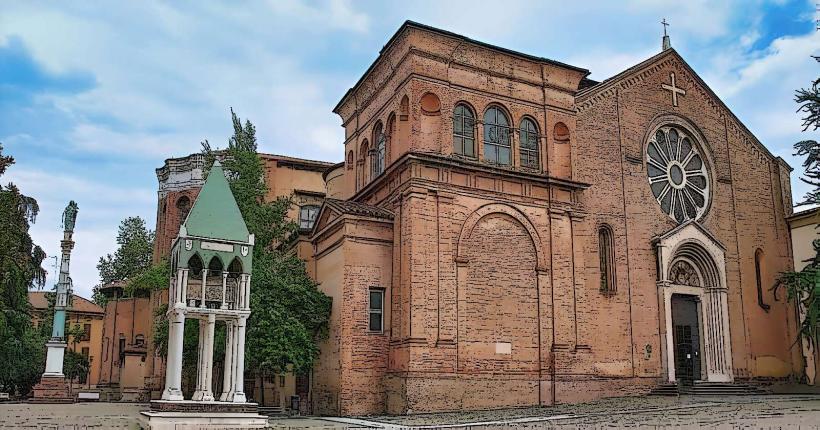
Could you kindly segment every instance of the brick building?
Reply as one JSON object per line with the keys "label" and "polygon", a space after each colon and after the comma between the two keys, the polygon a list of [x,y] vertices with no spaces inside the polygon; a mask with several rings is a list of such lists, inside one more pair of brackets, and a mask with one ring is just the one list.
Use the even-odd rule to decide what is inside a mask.
{"label": "brick building", "polygon": [[[321,184],[311,175],[310,186],[288,185],[287,190],[306,190],[297,213],[308,221],[295,247],[322,290],[333,298],[329,339],[321,344],[321,355],[311,376],[309,402],[313,413],[345,415],[424,412],[555,404],[644,392],[663,383],[703,381],[718,383],[784,380],[802,375],[802,357],[796,347],[795,308],[769,290],[779,272],[793,267],[787,218],[791,213],[790,166],[771,154],[732,113],[666,40],[660,53],[600,83],[589,79],[587,69],[494,46],[421,24],[406,22],[387,43],[376,60],[334,108],[345,130],[344,161],[335,165],[281,157],[268,163],[324,164]],[[198,190],[196,169],[181,169],[170,159],[158,173],[160,180],[156,255],[164,255],[189,205]],[[277,190],[277,175],[268,175],[269,189]],[[198,164],[194,155],[178,162]]]}
{"label": "brick building", "polygon": [[313,374],[311,399],[315,413],[347,415],[461,410],[575,402],[607,396],[643,393],[662,383],[704,381],[723,383],[788,379],[801,373],[802,359],[795,343],[795,308],[769,291],[778,273],[793,267],[786,218],[791,214],[790,167],[754,137],[665,39],[660,53],[600,83],[590,80],[586,69],[497,47],[409,21],[388,41],[376,60],[334,108],[345,130],[345,161],[326,172],[328,198],[319,213],[317,223],[298,245],[311,273],[334,300],[330,334]]}

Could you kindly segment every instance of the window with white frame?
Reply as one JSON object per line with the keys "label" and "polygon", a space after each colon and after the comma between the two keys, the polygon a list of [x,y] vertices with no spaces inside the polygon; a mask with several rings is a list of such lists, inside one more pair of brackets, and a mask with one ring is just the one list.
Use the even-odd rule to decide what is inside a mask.
{"label": "window with white frame", "polygon": [[299,223],[300,229],[312,229],[319,211],[319,206],[313,205],[308,205],[300,207],[300,212]]}
{"label": "window with white frame", "polygon": [[368,310],[369,324],[369,331],[374,332],[382,332],[384,320],[383,316],[384,300],[384,290],[379,288],[371,288],[369,291],[369,306]]}

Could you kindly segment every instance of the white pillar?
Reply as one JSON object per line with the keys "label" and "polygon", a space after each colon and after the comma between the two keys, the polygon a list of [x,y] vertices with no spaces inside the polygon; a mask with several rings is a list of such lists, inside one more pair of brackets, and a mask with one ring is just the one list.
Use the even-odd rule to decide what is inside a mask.
{"label": "white pillar", "polygon": [[232,377],[233,373],[233,358],[235,349],[233,339],[234,329],[234,323],[231,321],[226,321],[226,339],[225,358],[223,372],[223,386],[222,393],[220,397],[220,401],[232,401],[233,397],[233,381]]}
{"label": "white pillar", "polygon": [[183,399],[181,388],[182,360],[185,314],[179,310],[173,310],[169,315],[169,333],[165,383],[166,387],[161,398],[165,400],[178,401]]}
{"label": "white pillar", "polygon": [[186,306],[187,306],[187,292],[189,272],[189,269],[185,268],[186,269],[182,269],[182,279],[181,298],[180,302]]}
{"label": "white pillar", "polygon": [[200,309],[205,307],[206,289],[207,269],[203,268],[202,273],[201,297]]}
{"label": "white pillar", "polygon": [[205,323],[205,339],[203,348],[204,348],[204,379],[202,388],[203,392],[202,401],[214,401],[212,386],[213,358],[213,352],[215,325],[216,318],[214,314],[209,314],[206,322]]}
{"label": "white pillar", "polygon": [[203,397],[205,373],[205,361],[207,357],[204,350],[204,346],[206,341],[205,325],[205,321],[201,320],[198,320],[199,328],[197,358],[197,378],[195,387],[195,391],[192,397],[192,400],[200,401]]}
{"label": "white pillar", "polygon": [[235,361],[236,360],[234,379],[234,390],[233,403],[245,403],[247,402],[244,390],[244,355],[245,339],[246,317],[242,315],[237,322],[236,337],[235,341],[236,349]]}
{"label": "white pillar", "polygon": [[[187,278],[187,269],[178,269],[175,281],[173,299],[169,298],[169,305],[173,306],[178,303],[183,304],[185,303],[184,290],[183,286],[186,278]],[[173,300],[173,302],[170,301]]]}
{"label": "white pillar", "polygon": [[227,282],[228,272],[223,270],[222,275],[222,300],[221,309],[228,309],[228,305],[226,300],[227,288]]}
{"label": "white pillar", "polygon": [[242,310],[247,310],[251,308],[251,275],[244,275],[244,281],[242,284],[242,295],[244,298],[242,302]]}

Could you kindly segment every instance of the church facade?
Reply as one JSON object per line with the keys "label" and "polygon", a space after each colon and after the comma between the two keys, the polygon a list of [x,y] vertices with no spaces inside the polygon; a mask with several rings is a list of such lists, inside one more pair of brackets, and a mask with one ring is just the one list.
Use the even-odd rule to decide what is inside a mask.
{"label": "church facade", "polygon": [[645,392],[663,383],[700,381],[723,382],[786,380],[801,375],[794,306],[770,291],[779,272],[793,267],[787,218],[791,213],[790,167],[754,137],[672,47],[600,83],[588,79],[586,69],[481,43],[446,31],[407,21],[387,43],[377,59],[335,107],[345,130],[345,160],[325,171],[326,196],[312,229],[303,233],[296,248],[321,289],[333,298],[331,328],[310,382],[313,413],[347,415],[426,412],[555,404]]}

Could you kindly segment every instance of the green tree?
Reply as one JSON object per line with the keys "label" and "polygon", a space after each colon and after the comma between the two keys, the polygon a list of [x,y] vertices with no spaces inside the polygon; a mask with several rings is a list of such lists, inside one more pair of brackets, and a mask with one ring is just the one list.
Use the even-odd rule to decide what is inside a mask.
{"label": "green tree", "polygon": [[106,298],[100,291],[101,286],[114,281],[130,280],[147,271],[151,268],[154,237],[154,232],[148,229],[144,220],[139,217],[129,217],[122,220],[119,227],[117,239],[118,248],[113,255],[108,254],[100,258],[97,267],[100,277],[100,284],[94,288],[93,301],[101,306],[105,306]]}
{"label": "green tree", "polygon": [[[789,301],[798,301],[803,309],[805,316],[801,322],[800,335],[816,348],[818,344],[818,322],[820,322],[820,238],[812,243],[816,254],[800,272],[783,272],[774,290],[785,289]],[[820,204],[820,143],[816,140],[809,139],[798,142],[794,145],[796,151],[795,155],[807,157],[802,164],[804,175],[799,179],[812,187],[798,206]],[[811,87],[797,90],[795,94],[795,101],[798,105],[797,113],[804,113],[803,122],[803,132],[816,132],[820,126],[820,78],[813,81]],[[820,57],[814,57],[819,63]]]}
{"label": "green tree", "polygon": [[[43,360],[43,339],[31,324],[30,307],[28,300],[28,288],[41,288],[46,282],[46,273],[41,265],[46,256],[44,251],[34,244],[29,232],[30,226],[35,222],[39,209],[36,200],[21,193],[13,183],[6,186],[0,185],[0,362],[5,363],[0,368],[0,390],[26,394],[36,382],[42,370]],[[2,154],[2,144],[0,144],[0,177],[14,162],[13,158]]]}
{"label": "green tree", "polygon": [[87,377],[89,372],[90,364],[87,358],[81,354],[69,349],[65,351],[63,366],[63,371],[66,377],[70,382],[72,389],[73,387],[73,382],[76,378],[83,382]]}
{"label": "green tree", "polygon": [[246,363],[249,371],[264,373],[277,373],[289,370],[299,373],[309,371],[318,355],[318,341],[327,336],[331,298],[322,293],[306,273],[304,262],[283,247],[298,229],[298,225],[287,217],[292,202],[287,196],[266,202],[267,187],[264,178],[264,165],[257,153],[257,143],[254,126],[250,121],[242,122],[231,108],[234,133],[225,150],[213,150],[207,140],[202,144],[208,167],[219,154],[232,191],[250,232],[256,236],[253,257],[253,275],[251,279],[251,315],[248,321],[246,343]]}

